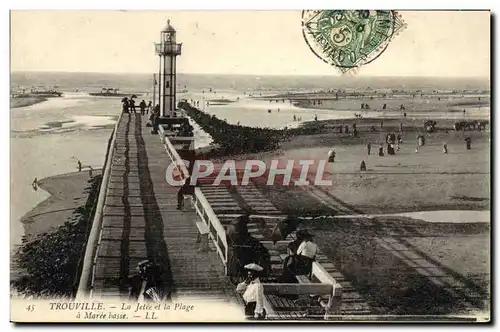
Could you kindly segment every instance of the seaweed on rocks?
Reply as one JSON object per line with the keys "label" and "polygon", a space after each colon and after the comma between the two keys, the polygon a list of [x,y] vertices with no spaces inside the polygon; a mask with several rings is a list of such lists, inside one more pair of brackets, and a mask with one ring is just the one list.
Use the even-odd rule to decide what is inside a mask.
{"label": "seaweed on rocks", "polygon": [[20,271],[20,275],[15,277],[11,280],[11,286],[21,295],[40,297],[46,295],[55,296],[72,297],[76,294],[82,265],[82,261],[98,198],[102,175],[97,175],[89,180],[89,185],[86,189],[88,196],[86,203],[73,211],[73,216],[78,216],[77,222],[67,221],[61,226],[50,232],[37,235],[34,239],[21,245],[14,254],[14,263]]}

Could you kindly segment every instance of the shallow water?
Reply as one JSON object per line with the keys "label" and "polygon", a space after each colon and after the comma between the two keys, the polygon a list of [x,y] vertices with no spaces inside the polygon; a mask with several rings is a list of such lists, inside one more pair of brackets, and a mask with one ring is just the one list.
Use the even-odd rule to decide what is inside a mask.
{"label": "shallow water", "polygon": [[[230,123],[256,127],[279,128],[287,127],[292,128],[297,127],[304,122],[313,121],[316,115],[319,120],[342,119],[350,119],[355,118],[355,114],[361,114],[365,118],[397,117],[401,116],[401,112],[391,111],[373,111],[322,109],[312,109],[297,107],[285,100],[285,102],[270,102],[267,100],[251,99],[246,95],[229,91],[224,91],[216,94],[193,92],[183,94],[178,98],[183,99],[199,101],[199,106],[198,108],[210,114],[214,114],[221,119],[225,119]],[[467,114],[465,117],[462,112],[454,112],[434,111],[430,112],[422,111],[415,111],[408,114],[408,117],[412,119],[427,119],[430,115],[434,119],[455,119],[460,120],[470,118],[482,118],[489,119],[490,107],[467,107]],[[215,99],[227,99],[233,102],[222,105],[219,103],[209,102]],[[302,119],[299,121],[293,121],[293,115]]]}
{"label": "shallow water", "polygon": [[335,218],[363,218],[386,217],[405,217],[432,223],[490,223],[491,211],[480,211],[458,210],[442,210],[438,211],[425,211],[401,213],[389,214],[374,214],[360,215],[338,216]]}

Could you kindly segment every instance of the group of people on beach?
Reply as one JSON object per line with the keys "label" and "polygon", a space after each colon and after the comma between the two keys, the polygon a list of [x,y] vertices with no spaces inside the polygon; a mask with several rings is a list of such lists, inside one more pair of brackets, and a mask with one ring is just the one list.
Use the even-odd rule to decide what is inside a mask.
{"label": "group of people on beach", "polygon": [[[403,142],[403,124],[401,121],[398,133],[388,133],[385,138],[386,149],[384,149],[383,143],[379,143],[378,152],[378,156],[382,157],[386,155],[395,155],[397,151],[399,151]],[[338,132],[352,135],[353,137],[357,137],[357,128],[355,123],[350,126],[341,124],[338,127]],[[420,148],[425,145],[425,134],[417,134],[416,138],[417,140],[417,146],[415,152],[419,152]],[[328,153],[328,162],[333,163],[335,162],[336,152],[331,148]],[[465,145],[467,150],[471,150],[472,137],[468,136],[464,138]],[[371,155],[372,144],[369,140],[366,145],[367,155]],[[447,143],[443,143],[442,147],[444,155],[449,152]],[[366,164],[363,160],[360,165],[360,171],[366,171]],[[384,129],[384,120],[380,119],[380,128]],[[425,121],[425,125],[427,126],[430,121]],[[432,120],[432,125],[435,126],[436,122]],[[372,127],[372,131],[376,131],[373,125]]]}
{"label": "group of people on beach", "polygon": [[[82,168],[82,164],[80,160],[77,160],[77,164],[78,172],[81,172],[83,167]],[[93,174],[93,170],[94,170],[91,165],[88,166],[89,170],[89,177],[92,178]]]}
{"label": "group of people on beach", "polygon": [[347,125],[340,124],[337,128],[338,128],[338,133],[344,133],[352,135],[352,136],[357,138],[358,136],[357,124],[352,124],[351,127],[352,129]]}

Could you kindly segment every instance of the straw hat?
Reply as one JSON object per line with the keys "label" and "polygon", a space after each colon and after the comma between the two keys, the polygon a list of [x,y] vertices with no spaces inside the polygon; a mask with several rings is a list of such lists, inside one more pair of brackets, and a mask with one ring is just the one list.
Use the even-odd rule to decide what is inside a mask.
{"label": "straw hat", "polygon": [[244,266],[244,268],[248,270],[261,271],[263,271],[263,268],[260,266],[254,263],[251,263]]}

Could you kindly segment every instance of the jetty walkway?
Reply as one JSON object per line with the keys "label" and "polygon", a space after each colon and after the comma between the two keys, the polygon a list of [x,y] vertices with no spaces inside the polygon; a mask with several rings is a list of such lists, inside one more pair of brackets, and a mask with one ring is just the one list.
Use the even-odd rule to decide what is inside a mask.
{"label": "jetty walkway", "polygon": [[169,298],[176,299],[192,296],[206,300],[213,299],[225,301],[235,301],[234,287],[224,277],[225,271],[216,253],[212,251],[202,253],[197,251],[196,239],[198,232],[195,222],[197,218],[196,212],[177,211],[177,188],[165,185],[165,171],[170,161],[157,135],[151,135],[151,128],[145,127],[146,117],[132,114],[122,114],[116,129],[115,138],[110,160],[110,171],[103,209],[99,243],[96,249],[92,274],[89,285],[92,297],[111,298],[129,298],[128,278],[134,274],[138,263],[146,259],[160,261],[167,269],[164,276],[169,286]]}
{"label": "jetty walkway", "polygon": [[[200,300],[241,303],[241,299],[227,276],[231,250],[228,246],[225,235],[225,227],[234,217],[251,208],[252,213],[249,228],[251,235],[267,247],[271,255],[272,273],[275,277],[280,274],[288,243],[293,240],[294,234],[289,238],[274,245],[270,239],[271,231],[279,220],[285,216],[252,185],[239,187],[202,185],[196,189],[191,203],[187,199],[184,211],[177,210],[177,193],[179,188],[166,185],[165,170],[173,161],[183,177],[188,176],[188,169],[181,163],[182,147],[186,143],[182,137],[168,137],[168,133],[160,126],[159,135],[151,134],[151,128],[146,127],[146,118],[136,114],[122,114],[115,128],[108,153],[97,210],[87,248],[78,294],[107,299],[125,299],[129,297],[129,277],[134,274],[138,263],[145,260],[156,260],[166,268],[161,278],[167,285],[167,299],[180,299],[193,298]],[[365,316],[370,314],[370,307],[329,259],[320,252],[313,266],[312,278],[298,278],[299,284],[278,284],[271,279],[264,282],[265,306],[269,319],[298,319],[311,317],[311,311],[324,313],[324,318],[340,319],[344,316]],[[300,305],[301,301],[291,301],[285,296],[293,294],[306,301],[311,294],[322,296],[315,304]],[[201,232],[210,239],[208,248],[202,251],[199,242]]]}

